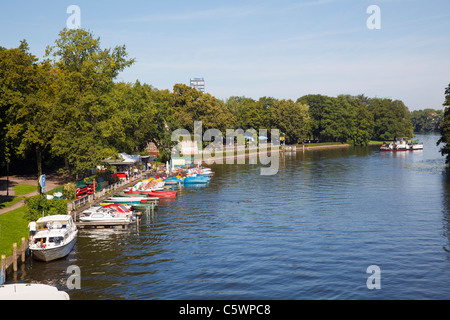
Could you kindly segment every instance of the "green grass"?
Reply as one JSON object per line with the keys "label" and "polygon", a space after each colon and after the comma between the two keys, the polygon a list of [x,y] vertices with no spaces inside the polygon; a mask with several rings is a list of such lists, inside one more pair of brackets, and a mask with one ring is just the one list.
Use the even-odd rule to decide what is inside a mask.
{"label": "green grass", "polygon": [[31,185],[23,184],[21,185],[13,186],[14,192],[16,196],[21,195],[27,194],[32,192],[37,191],[37,185]]}
{"label": "green grass", "polygon": [[27,227],[28,223],[24,218],[26,212],[26,208],[24,206],[9,212],[0,215],[0,255],[6,255],[8,258],[12,253],[12,247],[13,243],[17,243],[20,248],[22,237],[28,238],[28,231]]}

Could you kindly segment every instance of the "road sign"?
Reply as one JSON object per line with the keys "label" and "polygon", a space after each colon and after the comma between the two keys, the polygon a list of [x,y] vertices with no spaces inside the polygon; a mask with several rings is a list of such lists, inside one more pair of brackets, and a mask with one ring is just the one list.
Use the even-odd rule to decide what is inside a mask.
{"label": "road sign", "polygon": [[45,175],[41,175],[39,179],[39,183],[41,187],[41,193],[45,193],[46,191],[46,177]]}

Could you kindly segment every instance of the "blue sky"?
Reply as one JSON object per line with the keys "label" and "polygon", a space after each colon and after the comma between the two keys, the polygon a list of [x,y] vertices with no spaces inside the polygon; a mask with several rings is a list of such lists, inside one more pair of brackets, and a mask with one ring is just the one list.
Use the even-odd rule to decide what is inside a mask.
{"label": "blue sky", "polygon": [[[218,98],[225,99],[233,95],[257,98],[264,96],[294,100],[304,95],[317,93],[335,96],[339,94],[364,94],[370,97],[387,97],[404,101],[410,110],[442,107],[445,87],[450,83],[450,0],[346,0],[258,1],[254,0],[226,1],[112,1],[61,1],[28,1],[24,0],[0,3],[0,45],[8,48],[17,47],[21,39],[27,39],[33,53],[42,59],[46,46],[54,43],[69,16],[66,12],[68,5],[78,5],[81,10],[81,27],[89,30],[101,39],[102,47],[126,46],[130,56],[136,58],[136,63],[118,76],[118,80],[132,82],[138,80],[160,89],[172,89],[175,83],[189,83],[190,77],[205,77],[207,91]],[[370,16],[366,11],[369,5],[377,5],[381,10],[381,30],[369,30],[365,23]]]}

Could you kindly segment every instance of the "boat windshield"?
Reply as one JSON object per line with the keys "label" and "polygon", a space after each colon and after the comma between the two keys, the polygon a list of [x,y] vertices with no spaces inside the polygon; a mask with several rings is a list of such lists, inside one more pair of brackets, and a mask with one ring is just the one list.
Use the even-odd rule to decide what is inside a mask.
{"label": "boat windshield", "polygon": [[33,240],[35,244],[44,243],[48,242],[47,241],[47,238],[46,237],[42,237],[38,238],[35,237]]}
{"label": "boat windshield", "polygon": [[63,237],[59,236],[55,237],[50,237],[49,239],[49,243],[51,243],[60,244],[64,239]]}

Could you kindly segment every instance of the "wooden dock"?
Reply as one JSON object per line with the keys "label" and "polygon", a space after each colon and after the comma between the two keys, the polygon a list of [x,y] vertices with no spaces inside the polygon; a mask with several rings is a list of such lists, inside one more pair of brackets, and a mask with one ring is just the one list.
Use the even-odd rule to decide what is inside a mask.
{"label": "wooden dock", "polygon": [[119,222],[115,221],[117,222],[75,222],[76,226],[80,229],[89,228],[111,228],[124,229],[136,222],[130,221],[132,222]]}

